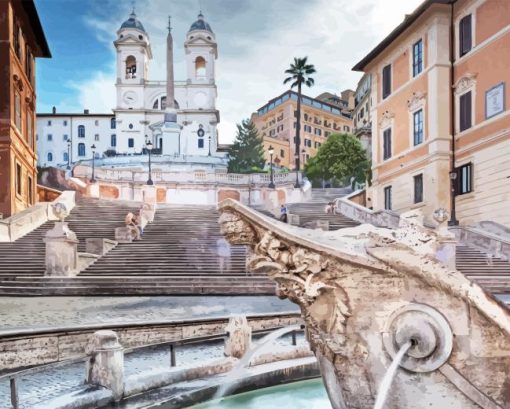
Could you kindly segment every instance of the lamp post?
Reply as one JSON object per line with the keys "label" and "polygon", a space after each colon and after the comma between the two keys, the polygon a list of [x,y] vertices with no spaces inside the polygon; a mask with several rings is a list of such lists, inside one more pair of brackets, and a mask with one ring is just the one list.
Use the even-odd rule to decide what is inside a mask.
{"label": "lamp post", "polygon": [[67,144],[68,149],[67,166],[67,170],[69,170],[71,169],[70,164],[70,155],[71,145],[71,141],[72,140],[68,139]]}
{"label": "lamp post", "polygon": [[209,149],[208,156],[211,156],[211,135],[209,135],[208,139],[209,145]]}
{"label": "lamp post", "polygon": [[268,186],[270,188],[274,189],[275,187],[274,181],[273,164],[273,160],[274,148],[271,146],[269,146],[268,152],[270,155],[270,182]]}
{"label": "lamp post", "polygon": [[149,170],[149,174],[147,182],[147,185],[152,185],[154,184],[151,177],[151,153],[153,145],[151,141],[149,141],[146,143],[146,147],[148,152],[149,160],[148,164]]}
{"label": "lamp post", "polygon": [[298,152],[294,155],[296,167],[295,165],[296,173],[296,181],[294,187],[296,188],[300,188],[299,177],[299,172],[300,170],[298,164],[299,166],[299,152]]}
{"label": "lamp post", "polygon": [[451,205],[450,220],[448,221],[448,225],[451,226],[457,226],[459,223],[457,219],[456,220],[455,198],[456,191],[455,187],[455,183],[457,178],[457,172],[453,171],[449,173],[450,180],[451,194]]}
{"label": "lamp post", "polygon": [[94,143],[91,147],[92,151],[92,176],[90,180],[91,183],[95,183],[96,182],[95,177],[95,151],[96,147]]}

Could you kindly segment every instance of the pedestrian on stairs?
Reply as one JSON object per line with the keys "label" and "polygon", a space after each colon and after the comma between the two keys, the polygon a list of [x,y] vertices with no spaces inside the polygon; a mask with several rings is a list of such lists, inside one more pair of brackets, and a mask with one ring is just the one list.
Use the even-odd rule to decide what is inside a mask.
{"label": "pedestrian on stairs", "polygon": [[285,205],[283,204],[282,203],[280,210],[280,221],[287,223],[288,218],[287,213],[287,209]]}
{"label": "pedestrian on stairs", "polygon": [[139,227],[138,227],[135,219],[135,215],[131,212],[129,212],[126,216],[125,221],[126,227],[129,228],[132,233],[132,235],[134,240],[141,240],[140,231]]}

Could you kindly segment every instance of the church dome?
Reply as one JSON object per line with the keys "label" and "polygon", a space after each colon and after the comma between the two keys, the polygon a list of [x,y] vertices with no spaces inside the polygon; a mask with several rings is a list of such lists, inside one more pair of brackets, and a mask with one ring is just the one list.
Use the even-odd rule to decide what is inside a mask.
{"label": "church dome", "polygon": [[145,30],[142,24],[136,17],[136,15],[133,9],[133,11],[130,15],[129,19],[123,22],[120,28],[121,29],[126,29],[133,28],[145,32]]}
{"label": "church dome", "polygon": [[202,13],[201,12],[198,16],[198,20],[194,22],[191,26],[189,30],[189,32],[197,30],[202,30],[207,31],[211,33],[213,33],[213,32],[210,26],[204,19],[204,17]]}

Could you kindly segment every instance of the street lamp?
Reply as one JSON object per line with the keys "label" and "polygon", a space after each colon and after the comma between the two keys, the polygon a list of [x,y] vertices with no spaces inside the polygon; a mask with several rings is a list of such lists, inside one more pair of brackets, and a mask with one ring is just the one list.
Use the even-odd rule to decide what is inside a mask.
{"label": "street lamp", "polygon": [[268,187],[274,189],[275,187],[274,181],[273,164],[273,160],[274,148],[271,146],[269,146],[268,152],[270,156],[270,182]]}
{"label": "street lamp", "polygon": [[209,135],[208,139],[209,145],[209,149],[208,156],[211,156],[211,135]]}
{"label": "street lamp", "polygon": [[71,169],[70,164],[70,155],[71,145],[71,141],[69,138],[67,142],[68,149],[67,166],[67,170],[69,170]]}
{"label": "street lamp", "polygon": [[456,181],[457,177],[457,171],[453,171],[449,173],[450,180],[451,196],[451,205],[450,220],[448,221],[448,225],[451,226],[457,226],[459,223],[457,219],[456,220],[455,198],[456,191],[455,186]]}
{"label": "street lamp", "polygon": [[95,183],[96,182],[95,177],[95,151],[96,147],[94,143],[91,147],[92,151],[92,176],[90,180],[91,183]]}
{"label": "street lamp", "polygon": [[149,140],[146,144],[147,152],[148,150],[149,160],[148,164],[149,168],[149,176],[147,181],[147,185],[152,185],[154,184],[151,177],[151,153],[153,146],[152,142]]}
{"label": "street lamp", "polygon": [[294,187],[296,188],[300,188],[299,177],[299,170],[300,172],[299,165],[299,152],[297,152],[294,156],[295,160],[295,164],[296,180]]}

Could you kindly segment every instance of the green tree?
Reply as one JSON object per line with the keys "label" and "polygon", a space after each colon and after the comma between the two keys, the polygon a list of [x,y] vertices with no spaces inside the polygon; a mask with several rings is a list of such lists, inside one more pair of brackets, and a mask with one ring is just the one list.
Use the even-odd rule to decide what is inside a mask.
{"label": "green tree", "polygon": [[311,64],[307,64],[307,57],[302,58],[294,58],[294,63],[291,63],[290,68],[285,71],[285,74],[291,75],[284,79],[284,84],[291,82],[291,89],[297,87],[298,91],[297,110],[297,118],[295,144],[295,152],[299,153],[295,156],[295,170],[299,172],[300,166],[300,136],[301,114],[301,106],[302,86],[305,85],[309,87],[313,86],[315,80],[310,76],[316,72],[315,67]]}
{"label": "green tree", "polygon": [[333,180],[343,185],[349,185],[352,176],[356,181],[361,183],[365,182],[369,166],[366,151],[356,137],[350,134],[331,134],[323,145],[319,149],[316,155],[309,160],[304,168],[307,176],[314,186],[321,186],[322,180]]}
{"label": "green tree", "polygon": [[229,156],[228,171],[232,173],[248,173],[259,172],[263,169],[265,164],[263,143],[262,138],[259,137],[257,129],[251,120],[247,119],[240,124],[237,124],[237,133],[236,138],[229,151]]}

